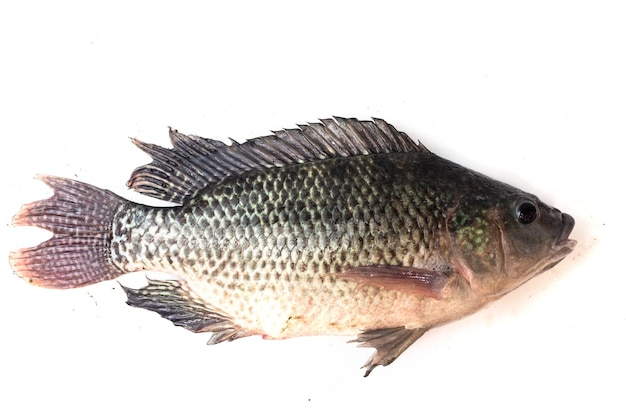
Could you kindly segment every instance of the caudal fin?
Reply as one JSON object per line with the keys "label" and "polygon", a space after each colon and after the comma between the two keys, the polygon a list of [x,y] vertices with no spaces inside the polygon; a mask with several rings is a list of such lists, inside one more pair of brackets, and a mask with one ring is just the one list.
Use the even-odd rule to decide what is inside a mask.
{"label": "caudal fin", "polygon": [[112,263],[109,252],[113,215],[125,200],[109,191],[70,179],[42,175],[37,177],[55,191],[52,197],[25,205],[13,219],[14,225],[39,227],[54,232],[53,237],[35,247],[20,249],[10,254],[9,259],[13,270],[22,278],[37,286],[61,289],[79,287],[114,278],[124,273]]}

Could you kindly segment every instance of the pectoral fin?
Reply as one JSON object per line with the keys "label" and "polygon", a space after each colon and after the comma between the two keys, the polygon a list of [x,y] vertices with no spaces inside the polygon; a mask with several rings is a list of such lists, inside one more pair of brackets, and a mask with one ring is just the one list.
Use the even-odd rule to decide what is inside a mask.
{"label": "pectoral fin", "polygon": [[441,292],[445,286],[449,278],[444,272],[400,266],[372,265],[352,268],[337,274],[337,278],[355,282],[361,285],[369,285],[374,286],[388,290],[395,290],[401,292],[406,292],[436,298],[441,298]]}
{"label": "pectoral fin", "polygon": [[415,329],[408,329],[404,327],[398,327],[394,328],[389,328],[369,330],[360,334],[353,342],[359,343],[358,347],[371,347],[376,349],[376,353],[372,355],[362,368],[366,368],[366,372],[364,376],[367,377],[375,367],[380,365],[385,366],[389,365],[396,359],[410,346],[425,333],[428,329],[419,328]]}

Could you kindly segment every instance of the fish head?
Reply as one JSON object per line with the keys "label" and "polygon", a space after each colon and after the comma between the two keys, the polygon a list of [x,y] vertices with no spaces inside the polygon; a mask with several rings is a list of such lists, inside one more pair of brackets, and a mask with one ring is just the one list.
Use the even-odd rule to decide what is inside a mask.
{"label": "fish head", "polygon": [[575,224],[573,217],[545,204],[535,196],[508,187],[492,193],[475,195],[464,198],[449,216],[447,224],[452,250],[453,264],[458,271],[469,283],[472,290],[487,297],[498,297],[511,291],[535,276],[553,267],[573,251],[577,241],[568,238]]}

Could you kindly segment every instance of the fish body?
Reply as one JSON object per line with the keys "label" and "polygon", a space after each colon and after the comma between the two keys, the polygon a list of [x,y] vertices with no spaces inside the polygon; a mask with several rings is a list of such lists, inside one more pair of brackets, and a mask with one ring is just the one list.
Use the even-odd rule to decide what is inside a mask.
{"label": "fish body", "polygon": [[172,150],[136,141],[137,145],[153,157],[153,162],[134,171],[128,185],[141,193],[174,203],[176,207],[152,207],[127,201],[110,192],[80,182],[42,175],[41,179],[55,190],[51,198],[24,206],[13,221],[19,225],[34,225],[53,231],[54,237],[34,248],[21,249],[10,255],[15,272],[36,285],[55,288],[77,287],[115,278],[127,272],[158,270],[176,275],[178,281],[150,281],[141,289],[124,288],[130,305],[149,309],[194,332],[212,332],[211,344],[256,334],[275,339],[309,335],[358,335],[356,341],[377,351],[366,364],[367,374],[377,365],[387,365],[429,329],[470,314],[562,260],[576,245],[569,237],[574,218],[542,203],[534,196],[439,157],[382,120],[366,121],[335,118],[232,145],[171,131]]}

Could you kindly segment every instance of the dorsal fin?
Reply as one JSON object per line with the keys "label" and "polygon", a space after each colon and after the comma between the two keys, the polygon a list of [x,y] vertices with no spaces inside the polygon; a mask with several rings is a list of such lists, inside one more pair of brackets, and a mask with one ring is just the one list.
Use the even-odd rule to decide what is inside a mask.
{"label": "dorsal fin", "polygon": [[224,179],[247,172],[332,158],[372,154],[403,152],[429,152],[426,148],[381,119],[362,121],[352,118],[321,119],[319,123],[300,125],[298,129],[288,129],[277,131],[272,135],[255,138],[242,143],[226,144],[220,141],[182,134],[170,128],[170,139],[174,147],[170,149],[132,139],[133,143],[152,157],[152,162],[136,169],[127,183],[129,187],[143,194],[180,205],[191,198],[199,191]]}

